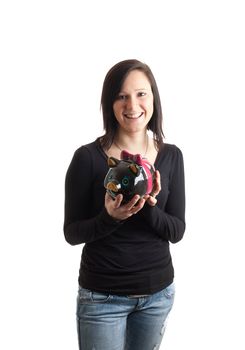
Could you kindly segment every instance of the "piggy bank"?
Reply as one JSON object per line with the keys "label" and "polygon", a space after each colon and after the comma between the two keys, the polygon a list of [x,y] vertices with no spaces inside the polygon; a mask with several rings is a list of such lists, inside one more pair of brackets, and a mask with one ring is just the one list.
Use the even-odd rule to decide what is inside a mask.
{"label": "piggy bank", "polygon": [[104,186],[111,197],[114,198],[119,194],[123,194],[123,203],[130,201],[134,195],[138,194],[142,197],[146,194],[150,194],[152,190],[155,176],[155,170],[153,166],[145,159],[139,154],[133,155],[123,150],[121,153],[121,160],[113,157],[108,157],[108,162],[109,170],[105,177],[104,182]]}

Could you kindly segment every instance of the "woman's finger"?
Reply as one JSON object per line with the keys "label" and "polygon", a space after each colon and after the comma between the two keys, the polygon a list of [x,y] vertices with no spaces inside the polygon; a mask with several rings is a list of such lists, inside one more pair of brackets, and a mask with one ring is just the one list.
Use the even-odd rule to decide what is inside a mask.
{"label": "woman's finger", "polygon": [[143,198],[140,198],[135,206],[133,206],[132,210],[133,214],[135,214],[140,210],[141,210],[145,203],[145,198],[141,197]]}
{"label": "woman's finger", "polygon": [[150,196],[147,201],[147,203],[151,206],[155,206],[157,202],[157,199],[154,197]]}
{"label": "woman's finger", "polygon": [[121,204],[123,199],[123,195],[122,194],[118,194],[115,199],[114,204],[115,209],[119,208]]}
{"label": "woman's finger", "polygon": [[151,193],[151,196],[154,197],[159,194],[159,193],[161,189],[161,187],[160,174],[158,170],[156,170],[155,175],[155,177],[153,189]]}
{"label": "woman's finger", "polygon": [[140,198],[140,197],[139,195],[135,195],[130,201],[130,202],[125,205],[125,208],[130,211],[133,207],[135,207]]}

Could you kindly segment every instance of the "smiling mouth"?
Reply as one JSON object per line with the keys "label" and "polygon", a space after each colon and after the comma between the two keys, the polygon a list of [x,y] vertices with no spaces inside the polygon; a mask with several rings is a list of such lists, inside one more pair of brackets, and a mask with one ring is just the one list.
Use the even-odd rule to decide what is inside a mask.
{"label": "smiling mouth", "polygon": [[129,114],[125,113],[123,114],[125,118],[126,117],[128,119],[136,119],[140,118],[143,114],[143,112],[142,112],[138,114]]}

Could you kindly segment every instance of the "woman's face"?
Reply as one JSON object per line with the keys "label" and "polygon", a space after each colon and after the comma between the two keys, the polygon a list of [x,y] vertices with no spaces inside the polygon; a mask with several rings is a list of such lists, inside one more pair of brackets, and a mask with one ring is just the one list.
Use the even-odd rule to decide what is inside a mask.
{"label": "woman's face", "polygon": [[129,74],[125,80],[120,92],[119,92],[118,96],[113,105],[114,114],[121,128],[128,132],[134,132],[146,130],[147,125],[151,118],[153,113],[153,95],[150,83],[146,75],[142,72],[138,70],[132,70]]}

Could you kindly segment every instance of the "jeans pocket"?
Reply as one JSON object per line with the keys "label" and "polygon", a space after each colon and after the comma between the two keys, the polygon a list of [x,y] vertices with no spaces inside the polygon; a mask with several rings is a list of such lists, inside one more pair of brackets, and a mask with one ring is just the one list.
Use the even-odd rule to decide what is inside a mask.
{"label": "jeans pocket", "polygon": [[79,303],[86,304],[103,303],[107,302],[110,298],[111,295],[107,293],[102,293],[93,291],[80,287],[79,288],[78,295]]}
{"label": "jeans pocket", "polygon": [[104,303],[108,301],[110,297],[110,294],[105,293],[101,293],[92,291],[91,294],[91,298],[92,302],[97,303]]}

